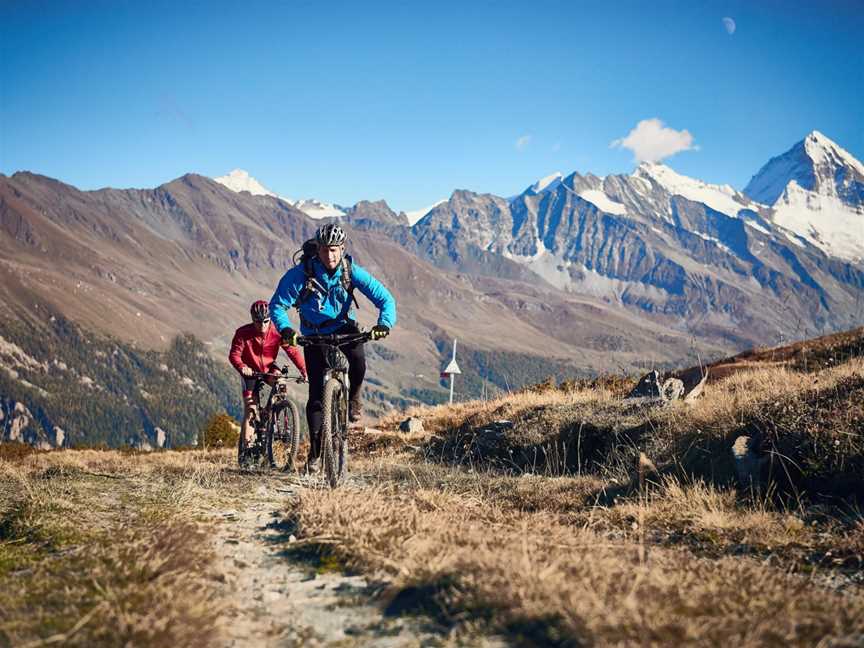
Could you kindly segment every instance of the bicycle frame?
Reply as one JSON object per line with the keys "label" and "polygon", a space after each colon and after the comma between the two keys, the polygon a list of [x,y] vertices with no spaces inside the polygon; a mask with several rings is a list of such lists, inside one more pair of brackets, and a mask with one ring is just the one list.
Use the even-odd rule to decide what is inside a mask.
{"label": "bicycle frame", "polygon": [[[288,367],[283,367],[279,373],[272,373],[254,372],[250,377],[255,378],[257,382],[253,391],[258,416],[256,423],[262,425],[266,424],[270,413],[275,406],[289,399],[288,392],[288,386],[289,382],[301,383],[303,380],[301,376],[293,376],[287,375]],[[262,405],[260,402],[260,387],[266,383],[271,387],[266,403]],[[272,385],[268,379],[275,379]]]}
{"label": "bicycle frame", "polygon": [[329,379],[334,378],[340,381],[347,391],[348,360],[340,347],[357,342],[369,342],[372,338],[369,332],[345,334],[328,334],[300,336],[297,343],[301,346],[317,346],[324,347],[325,367],[324,380],[325,384]]}
{"label": "bicycle frame", "polygon": [[331,487],[335,487],[339,482],[347,470],[348,422],[348,387],[347,380],[349,365],[347,358],[340,347],[350,344],[371,341],[371,335],[368,331],[363,333],[302,336],[298,338],[298,344],[305,346],[317,346],[324,347],[324,390],[322,395],[323,415],[321,443],[323,462],[326,475]]}
{"label": "bicycle frame", "polygon": [[[252,424],[254,432],[254,445],[260,457],[269,448],[268,431],[273,413],[279,411],[284,405],[290,405],[290,409],[296,412],[296,406],[291,399],[288,393],[288,384],[293,381],[299,383],[304,382],[303,376],[289,375],[288,366],[284,366],[276,373],[253,372],[251,377],[257,381],[253,390],[255,405],[253,412]],[[271,388],[266,403],[262,405],[260,401],[260,390],[264,383],[268,384]],[[295,420],[295,434],[299,434],[299,426]]]}

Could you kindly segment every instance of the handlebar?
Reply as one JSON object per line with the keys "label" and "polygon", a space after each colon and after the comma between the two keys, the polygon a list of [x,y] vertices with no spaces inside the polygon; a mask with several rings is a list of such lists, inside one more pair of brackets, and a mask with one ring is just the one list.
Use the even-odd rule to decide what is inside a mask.
{"label": "handlebar", "polygon": [[266,372],[253,372],[246,377],[265,380],[269,378],[287,378],[299,384],[308,381],[302,375],[287,375],[289,370],[288,366],[284,366],[278,369],[278,373]]}
{"label": "handlebar", "polygon": [[364,343],[372,340],[372,335],[370,330],[365,332],[342,334],[323,334],[299,336],[296,343],[300,346],[334,346],[338,347],[353,343],[360,342]]}

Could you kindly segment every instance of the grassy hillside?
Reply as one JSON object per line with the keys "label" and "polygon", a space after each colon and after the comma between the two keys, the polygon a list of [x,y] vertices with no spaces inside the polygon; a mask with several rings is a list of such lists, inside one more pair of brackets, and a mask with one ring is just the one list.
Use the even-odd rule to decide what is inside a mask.
{"label": "grassy hillside", "polygon": [[[761,646],[862,645],[864,630],[864,330],[792,349],[762,350],[722,361],[699,401],[667,407],[635,405],[621,397],[625,386],[617,381],[569,383],[562,388],[529,389],[490,400],[414,409],[426,430],[409,435],[397,431],[401,415],[382,419],[377,429],[352,436],[351,480],[333,492],[316,480],[237,472],[228,451],[126,455],[115,452],[67,451],[0,455],[0,646],[59,636],[76,645],[225,645],[237,612],[233,585],[219,586],[224,570],[207,540],[224,532],[212,520],[228,505],[236,516],[267,480],[278,479],[278,499],[268,494],[258,527],[230,531],[240,544],[258,542],[263,529],[277,528],[281,535],[267,541],[274,552],[269,574],[304,566],[312,580],[332,571],[369,575],[375,584],[350,596],[375,602],[388,620],[419,616],[438,638],[423,645],[476,645],[495,636],[517,646],[708,645]],[[753,482],[740,483],[730,448],[740,436],[752,437],[757,471]],[[107,539],[120,509],[139,540],[136,550],[122,552]],[[277,645],[304,645],[322,620],[315,616],[309,636],[271,635]],[[269,608],[297,594],[289,588],[274,596],[255,621],[265,627]],[[151,545],[184,558],[153,568]],[[319,645],[368,646],[349,629],[338,642],[317,641]],[[181,606],[151,609],[153,597],[174,596]],[[354,603],[345,599],[330,608],[330,619]],[[171,619],[150,629],[146,619]],[[187,628],[207,628],[198,637]]]}
{"label": "grassy hillside", "polygon": [[[424,421],[425,433],[409,436],[394,431],[357,441],[365,475],[375,475],[367,489],[303,498],[288,508],[303,535],[350,568],[390,575],[389,605],[434,616],[451,633],[482,631],[507,635],[521,645],[812,645],[832,639],[842,646],[864,642],[864,343],[861,330],[843,340],[833,338],[788,350],[763,351],[725,362],[725,371],[694,404],[667,408],[637,407],[622,399],[622,389],[570,384],[564,389],[529,390],[490,401],[412,410]],[[758,439],[759,483],[739,486],[731,450],[734,440],[745,434]],[[395,430],[396,417],[381,422],[383,430]]]}

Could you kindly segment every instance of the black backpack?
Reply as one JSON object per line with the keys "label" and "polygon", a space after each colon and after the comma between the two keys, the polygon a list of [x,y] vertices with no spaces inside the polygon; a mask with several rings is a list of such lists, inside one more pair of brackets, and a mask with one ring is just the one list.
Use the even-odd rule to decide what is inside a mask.
{"label": "black backpack", "polygon": [[[314,238],[305,241],[300,249],[293,256],[292,260],[295,265],[302,265],[306,279],[304,287],[299,296],[296,305],[298,313],[300,304],[315,294],[326,295],[327,291],[315,278],[312,263],[318,254],[318,242]],[[354,294],[354,286],[352,280],[352,257],[344,253],[341,260],[342,272],[340,281],[349,298],[348,302],[353,302],[355,307],[359,309],[359,305]]]}

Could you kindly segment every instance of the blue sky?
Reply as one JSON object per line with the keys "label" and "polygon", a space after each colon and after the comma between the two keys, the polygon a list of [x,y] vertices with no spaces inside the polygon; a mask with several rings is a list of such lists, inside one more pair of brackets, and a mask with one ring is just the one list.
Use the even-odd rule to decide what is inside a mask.
{"label": "blue sky", "polygon": [[864,47],[864,2],[553,2],[128,2],[0,0],[0,173],[29,169],[87,189],[102,187],[152,187],[191,171],[214,177],[242,167],[275,192],[296,198],[315,197],[343,204],[384,197],[395,209],[416,210],[461,188],[510,195],[553,171],[605,174],[632,171],[634,152],[609,144],[626,137],[642,120],[657,119],[674,131],[671,151],[690,134],[690,148],[663,160],[679,172],[741,188],[763,164],[816,128],[864,160]]}

